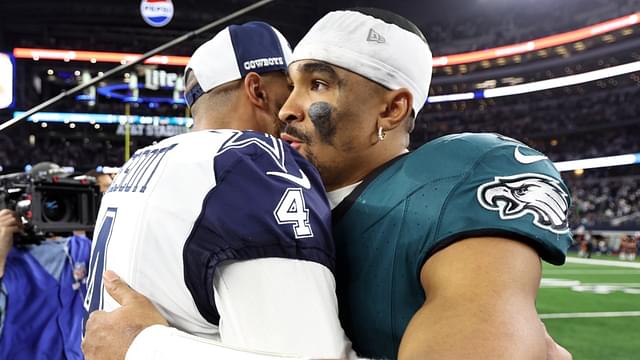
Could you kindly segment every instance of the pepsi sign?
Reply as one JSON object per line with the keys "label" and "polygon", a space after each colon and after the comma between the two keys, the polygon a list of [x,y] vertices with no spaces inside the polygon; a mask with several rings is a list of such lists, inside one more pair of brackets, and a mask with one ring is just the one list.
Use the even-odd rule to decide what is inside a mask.
{"label": "pepsi sign", "polygon": [[164,26],[170,22],[173,16],[174,10],[171,0],[142,0],[140,6],[140,11],[143,18],[146,23],[152,26],[156,27],[160,27]]}

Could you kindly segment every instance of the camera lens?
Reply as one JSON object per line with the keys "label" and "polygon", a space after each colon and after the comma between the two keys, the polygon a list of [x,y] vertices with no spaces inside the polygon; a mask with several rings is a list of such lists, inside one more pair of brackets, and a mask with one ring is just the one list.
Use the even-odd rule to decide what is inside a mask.
{"label": "camera lens", "polygon": [[56,196],[51,196],[43,199],[43,218],[50,222],[55,222],[64,221],[68,215],[69,207],[68,202],[66,199]]}

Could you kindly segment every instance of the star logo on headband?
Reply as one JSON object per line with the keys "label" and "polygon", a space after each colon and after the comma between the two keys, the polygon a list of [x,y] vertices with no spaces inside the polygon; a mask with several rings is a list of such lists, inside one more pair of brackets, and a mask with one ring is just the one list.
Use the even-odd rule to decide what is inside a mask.
{"label": "star logo on headband", "polygon": [[386,41],[384,37],[373,29],[372,27],[369,31],[367,39],[367,41],[371,42],[384,43]]}

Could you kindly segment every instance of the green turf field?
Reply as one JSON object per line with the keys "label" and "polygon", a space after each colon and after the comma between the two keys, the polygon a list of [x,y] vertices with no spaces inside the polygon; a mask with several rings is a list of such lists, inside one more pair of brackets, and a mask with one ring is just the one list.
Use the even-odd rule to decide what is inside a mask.
{"label": "green turf field", "polygon": [[[537,303],[538,311],[551,335],[571,352],[576,360],[640,359],[640,263],[636,262],[629,265],[634,267],[624,267],[568,263],[561,267],[543,264],[543,280]],[[615,260],[609,257],[605,260]]]}

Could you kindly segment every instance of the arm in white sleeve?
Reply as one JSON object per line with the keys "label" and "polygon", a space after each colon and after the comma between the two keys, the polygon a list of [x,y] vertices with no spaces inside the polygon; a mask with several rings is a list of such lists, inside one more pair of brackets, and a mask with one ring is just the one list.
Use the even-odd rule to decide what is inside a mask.
{"label": "arm in white sleeve", "polygon": [[[221,318],[220,323],[221,343],[204,340],[170,328],[156,326],[145,330],[137,336],[127,354],[127,360],[146,359],[172,359],[176,356],[183,358],[217,358],[232,359],[236,358],[252,359],[256,356],[270,356],[264,359],[283,358],[304,358],[327,359],[357,358],[339,323],[337,300],[335,293],[335,281],[330,271],[322,265],[313,262],[278,258],[265,258],[253,260],[226,262],[218,267],[214,280],[214,286],[216,306]],[[249,350],[244,357],[239,349],[252,349],[271,354],[258,354]]]}
{"label": "arm in white sleeve", "polygon": [[259,352],[231,347],[219,342],[198,337],[170,327],[159,325],[155,325],[145,329],[135,338],[126,355],[125,360],[168,360],[181,359],[198,360],[202,359],[213,360],[217,359],[232,360],[277,360],[290,359],[301,360],[306,358],[282,354]]}
{"label": "arm in white sleeve", "polygon": [[217,309],[221,316],[220,331],[223,343],[234,346],[272,352],[283,352],[324,359],[344,358],[350,348],[350,343],[346,337],[339,321],[334,277],[328,268],[315,262],[278,258],[265,258],[247,261],[226,262],[219,267],[214,278],[214,286]]}

